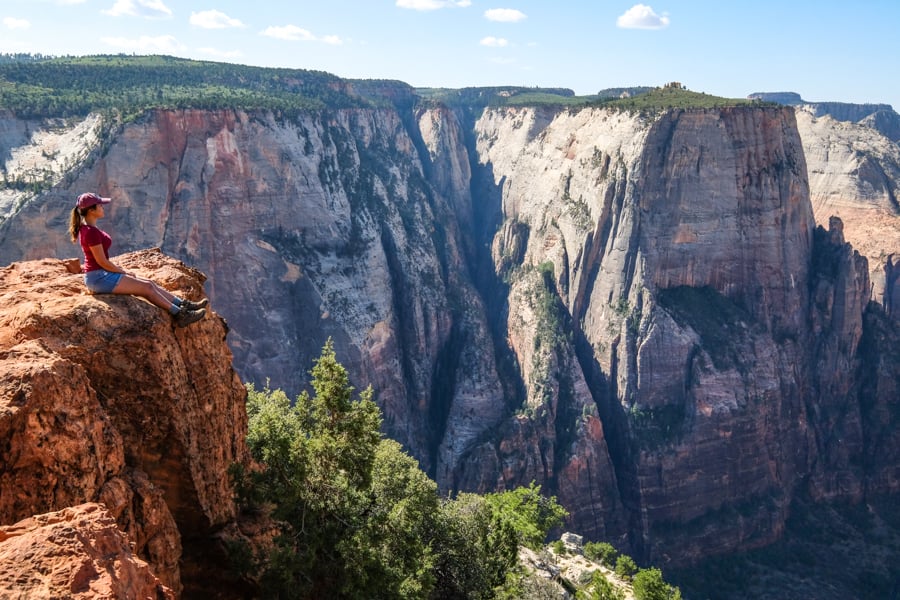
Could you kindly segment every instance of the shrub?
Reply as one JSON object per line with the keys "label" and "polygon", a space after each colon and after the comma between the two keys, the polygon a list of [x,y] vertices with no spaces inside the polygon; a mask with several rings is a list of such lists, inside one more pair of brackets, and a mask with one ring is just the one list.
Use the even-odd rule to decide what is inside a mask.
{"label": "shrub", "polygon": [[541,495],[541,487],[532,482],[529,487],[520,487],[514,490],[500,493],[487,494],[486,500],[497,512],[518,533],[521,543],[533,549],[540,548],[552,528],[561,525],[568,513],[557,502],[554,496],[548,498]]}
{"label": "shrub", "polygon": [[599,571],[594,571],[592,581],[590,587],[588,588],[586,597],[590,600],[624,600],[625,596],[624,591],[614,585],[605,577],[603,573]]}
{"label": "shrub", "polygon": [[626,580],[630,580],[631,578],[637,570],[637,565],[631,557],[626,555],[621,555],[616,559],[615,572],[616,574]]}
{"label": "shrub", "polygon": [[681,595],[680,590],[676,587],[671,586],[664,581],[661,572],[658,568],[652,568],[648,569],[642,569],[633,577],[633,585],[634,595],[636,600],[681,600]]}
{"label": "shrub", "polygon": [[610,544],[606,542],[590,542],[585,544],[584,551],[585,556],[589,559],[607,566],[613,567],[618,554],[617,550]]}

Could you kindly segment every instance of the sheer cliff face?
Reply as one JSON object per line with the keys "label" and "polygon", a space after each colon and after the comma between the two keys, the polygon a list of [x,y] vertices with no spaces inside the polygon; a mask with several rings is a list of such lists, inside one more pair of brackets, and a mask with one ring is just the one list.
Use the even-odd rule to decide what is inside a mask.
{"label": "sheer cliff face", "polygon": [[[601,111],[562,115],[534,130],[542,115],[529,110],[488,113],[479,124],[479,155],[503,189],[504,229],[495,237],[494,256],[498,265],[509,255],[521,255],[521,266],[513,271],[510,297],[527,296],[534,270],[549,264],[576,337],[550,350],[558,356],[577,356],[573,370],[578,376],[561,377],[558,367],[536,373],[548,360],[532,355],[536,335],[521,323],[535,320],[511,301],[508,328],[527,381],[588,379],[590,396],[574,393],[569,418],[578,440],[590,421],[579,402],[596,403],[608,441],[614,472],[603,471],[589,497],[599,496],[610,478],[618,483],[626,521],[640,515],[642,525],[629,527],[636,543],[670,548],[681,529],[680,552],[687,554],[711,547],[771,539],[784,517],[785,491],[791,489],[798,469],[797,455],[808,454],[801,381],[808,300],[807,284],[813,225],[801,146],[791,110],[676,111],[652,120]],[[712,536],[685,534],[691,522],[702,532],[701,520],[740,504],[746,506],[746,518],[725,534],[720,526]],[[615,503],[576,512],[576,517],[609,531],[617,529]],[[586,491],[559,485],[562,502],[577,508]],[[568,447],[555,449],[572,457],[555,461],[562,466],[583,459]],[[541,384],[533,384],[527,402],[542,406]],[[566,471],[544,476],[569,477]],[[558,392],[550,403],[566,399]]]}
{"label": "sheer cliff face", "polygon": [[445,107],[407,113],[387,109],[326,111],[283,122],[263,113],[159,111],[125,127],[75,173],[74,183],[26,202],[0,225],[0,257],[9,262],[35,251],[69,257],[77,251],[61,237],[76,190],[95,189],[114,197],[105,226],[114,235],[113,253],[154,245],[209,274],[205,288],[229,323],[236,368],[247,379],[296,392],[329,335],[357,385],[374,385],[388,434],[404,443],[445,489],[487,490],[538,481],[570,509],[572,526],[595,538],[613,539],[646,559],[680,561],[771,541],[782,528],[790,500],[801,489],[821,498],[858,498],[868,492],[898,492],[896,432],[880,423],[896,409],[896,339],[890,319],[865,311],[870,287],[865,261],[844,242],[840,223],[815,232],[806,163],[793,109],[758,108],[676,111],[650,116],[605,110],[495,109],[470,119]]}
{"label": "sheer cliff face", "polygon": [[[397,112],[350,110],[306,116],[294,122],[279,122],[268,116],[197,111],[157,112],[116,135],[107,153],[86,170],[70,189],[99,189],[116,197],[104,226],[114,235],[113,253],[156,245],[208,273],[207,289],[233,327],[229,342],[244,378],[297,393],[308,379],[307,372],[328,336],[333,337],[340,356],[359,382],[376,388],[389,434],[408,445],[433,472],[439,454],[451,454],[497,420],[504,404],[490,354],[480,350],[491,346],[480,301],[471,289],[460,257],[457,209],[465,212],[468,163],[456,121],[424,114],[422,127],[446,128],[447,165],[431,186],[415,145],[423,146],[414,122],[405,125]],[[2,246],[28,253],[29,230],[61,229],[72,191],[47,197],[39,210],[25,211],[7,232]],[[60,237],[51,253],[64,256],[78,251]],[[443,448],[441,432],[449,420],[454,431]],[[451,204],[441,191],[453,194]]]}
{"label": "sheer cliff face", "polygon": [[[798,108],[797,119],[807,158],[810,184],[810,197],[818,223],[827,223],[830,216],[839,216],[843,222],[845,238],[868,259],[874,299],[883,305],[900,322],[900,270],[896,266],[900,261],[900,143],[883,128],[877,128],[874,118],[883,113],[877,113],[857,122],[852,114],[836,114],[839,119],[817,111],[814,106]],[[895,121],[898,115],[891,113]]]}

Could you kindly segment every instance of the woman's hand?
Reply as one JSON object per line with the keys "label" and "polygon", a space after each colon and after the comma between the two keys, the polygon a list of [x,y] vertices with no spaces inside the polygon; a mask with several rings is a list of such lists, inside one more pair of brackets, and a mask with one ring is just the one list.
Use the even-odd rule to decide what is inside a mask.
{"label": "woman's hand", "polygon": [[97,264],[103,269],[109,272],[120,273],[127,275],[129,275],[129,273],[114,264],[106,257],[101,244],[98,244],[90,247],[91,252]]}

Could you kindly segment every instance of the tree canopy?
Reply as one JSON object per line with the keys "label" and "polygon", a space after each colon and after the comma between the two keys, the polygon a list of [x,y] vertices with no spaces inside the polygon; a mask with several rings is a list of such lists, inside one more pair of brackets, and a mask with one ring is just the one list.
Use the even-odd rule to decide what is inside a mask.
{"label": "tree canopy", "polygon": [[259,469],[232,468],[235,487],[244,510],[268,514],[277,522],[280,532],[271,549],[239,552],[251,579],[257,582],[265,598],[492,598],[515,583],[518,572],[518,543],[540,543],[565,514],[553,498],[542,498],[539,485],[489,495],[461,494],[455,499],[439,497],[436,485],[399,444],[380,435],[381,414],[369,388],[355,395],[344,368],[336,359],[333,344],[329,339],[311,371],[311,393],[304,392],[292,403],[281,390],[248,388],[248,444]]}

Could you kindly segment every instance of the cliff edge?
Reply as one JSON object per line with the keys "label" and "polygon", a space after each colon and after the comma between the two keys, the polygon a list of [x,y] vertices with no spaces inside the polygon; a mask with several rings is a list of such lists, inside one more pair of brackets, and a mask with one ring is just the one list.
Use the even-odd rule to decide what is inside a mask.
{"label": "cliff edge", "polygon": [[[227,473],[230,463],[247,461],[245,391],[232,366],[232,356],[225,342],[227,324],[214,313],[186,329],[176,329],[168,315],[136,296],[89,295],[78,274],[70,274],[59,259],[18,262],[0,270],[0,527],[39,515],[95,502],[103,505],[133,547],[134,554],[146,562],[159,581],[178,595],[200,593],[211,572],[221,571],[222,556],[215,535],[235,518],[236,511]],[[196,300],[201,294],[205,275],[153,249],[117,256],[117,263],[138,275],[150,277],[169,289]],[[16,538],[0,536],[0,553]]]}

